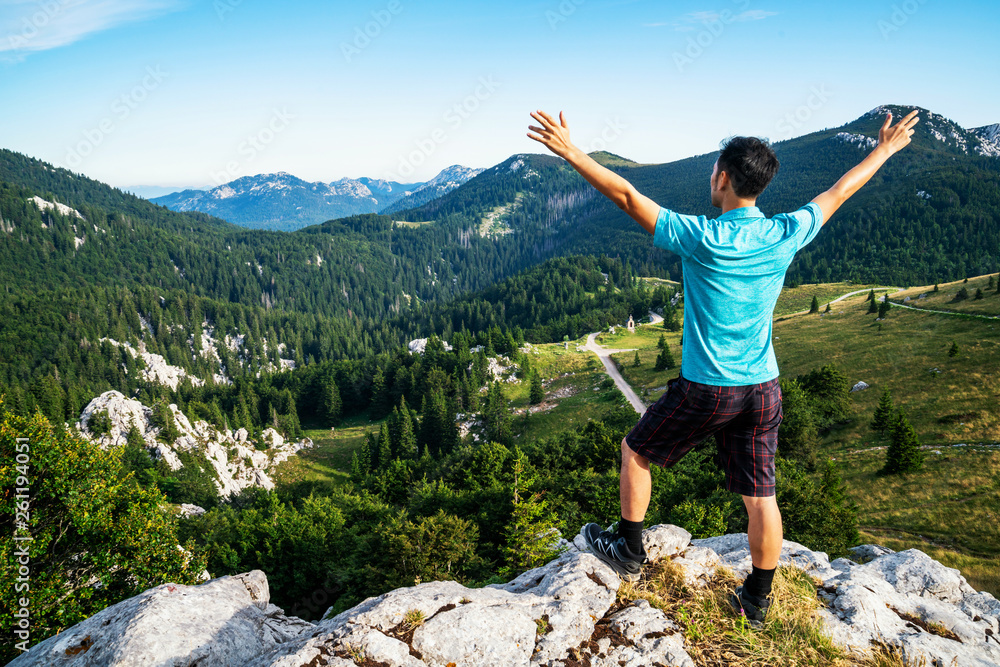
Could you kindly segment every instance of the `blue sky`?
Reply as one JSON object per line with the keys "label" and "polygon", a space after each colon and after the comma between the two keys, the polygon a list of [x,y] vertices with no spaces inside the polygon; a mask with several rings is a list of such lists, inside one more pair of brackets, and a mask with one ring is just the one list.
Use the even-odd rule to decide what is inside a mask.
{"label": "blue sky", "polygon": [[433,0],[288,0],[0,0],[0,145],[116,185],[207,186],[248,174],[287,171],[312,181],[364,176],[409,181],[425,180],[447,165],[490,166],[517,152],[540,152],[543,148],[525,136],[530,109],[565,110],[574,141],[585,148],[602,148],[641,162],[664,162],[716,150],[721,139],[732,134],[753,134],[779,140],[844,123],[883,103],[918,104],[970,127],[1000,122],[1000,38],[1000,3],[974,0],[846,0],[818,3],[783,0],[507,0],[502,3],[441,2]]}

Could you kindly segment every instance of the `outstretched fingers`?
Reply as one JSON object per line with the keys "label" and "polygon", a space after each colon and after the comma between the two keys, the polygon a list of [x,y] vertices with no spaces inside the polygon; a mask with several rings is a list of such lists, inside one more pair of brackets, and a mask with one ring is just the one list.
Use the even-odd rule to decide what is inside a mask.
{"label": "outstretched fingers", "polygon": [[555,124],[551,117],[541,110],[530,113],[533,118],[544,126],[546,130],[551,131],[555,128]]}

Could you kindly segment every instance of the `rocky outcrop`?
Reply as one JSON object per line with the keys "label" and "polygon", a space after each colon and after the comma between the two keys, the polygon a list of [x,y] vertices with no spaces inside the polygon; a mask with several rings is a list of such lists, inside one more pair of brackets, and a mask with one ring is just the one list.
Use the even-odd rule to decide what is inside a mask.
{"label": "rocky outcrop", "polygon": [[194,665],[221,666],[241,665],[312,629],[313,625],[297,618],[284,616],[280,609],[269,602],[268,582],[261,571],[253,571],[242,575],[221,577],[197,586],[164,584],[105,609],[76,625],[36,645],[10,663],[9,667],[32,665],[51,667],[96,667],[105,665],[175,667]]}
{"label": "rocky outcrop", "polygon": [[[175,470],[183,467],[177,452],[181,450],[194,451],[204,454],[212,469],[213,478],[220,495],[226,498],[248,487],[275,488],[268,473],[290,456],[305,448],[314,446],[309,438],[296,442],[288,442],[274,429],[265,429],[262,433],[262,444],[266,446],[266,451],[259,450],[249,438],[246,429],[220,430],[204,421],[197,420],[192,424],[174,403],[169,406],[180,435],[171,444],[159,441],[160,428],[151,424],[152,409],[116,391],[108,391],[95,398],[84,408],[77,426],[80,432],[105,448],[124,445],[132,425],[136,426],[150,450]],[[91,434],[90,421],[94,414],[106,412],[110,422],[110,429],[98,437]]]}
{"label": "rocky outcrop", "polygon": [[[840,558],[830,563],[825,553],[811,551],[801,545],[785,541],[781,562],[794,565],[807,572],[821,583],[819,595],[827,604],[819,612],[832,639],[841,646],[854,651],[863,651],[874,642],[901,647],[908,657],[924,656],[930,665],[959,665],[963,667],[996,667],[1000,662],[1000,602],[989,593],[975,591],[957,570],[943,565],[916,549],[897,552],[875,545],[862,545],[851,550],[855,560]],[[745,533],[692,541],[696,545],[709,548],[719,556],[719,562],[738,572],[749,572],[751,566],[748,542]]]}
{"label": "rocky outcrop", "polygon": [[[453,581],[432,582],[389,592],[315,624],[286,616],[269,601],[266,581],[260,572],[216,579],[197,587],[163,585],[114,606],[36,646],[13,662],[12,666],[236,665],[247,667],[279,667],[380,665],[407,667],[460,665],[491,666],[589,664],[594,667],[693,666],[680,626],[644,600],[618,599],[619,577],[585,549],[579,535],[558,558],[507,583],[472,589]],[[959,573],[914,550],[897,553],[870,544],[854,549],[855,560],[829,558],[788,540],[782,549],[781,564],[797,567],[812,575],[826,604],[818,610],[833,640],[853,651],[864,652],[873,641],[902,647],[910,658],[925,656],[931,665],[993,666],[1000,663],[1000,644],[996,641],[1000,603],[989,594],[973,591]],[[684,569],[689,585],[700,586],[722,565],[738,572],[750,570],[750,556],[745,533],[692,541],[688,532],[674,526],[656,526],[644,532],[644,544],[651,559],[671,558]]]}

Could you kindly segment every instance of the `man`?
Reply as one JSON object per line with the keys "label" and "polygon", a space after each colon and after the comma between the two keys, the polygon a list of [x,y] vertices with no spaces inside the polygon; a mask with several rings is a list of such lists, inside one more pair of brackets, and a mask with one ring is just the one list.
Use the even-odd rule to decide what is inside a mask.
{"label": "man", "polygon": [[563,158],[591,184],[652,234],[654,244],[681,256],[685,289],[685,315],[681,373],[623,440],[620,484],[621,518],[614,532],[589,523],[582,531],[592,551],[628,581],[636,581],[646,557],[642,542],[643,522],[651,494],[650,462],[668,468],[710,435],[715,435],[728,489],[741,495],[748,513],[752,571],[730,601],[752,621],[763,622],[768,608],[771,583],[783,543],[781,517],[775,498],[774,465],[778,427],[782,419],[778,369],[771,342],[773,311],[786,271],[796,252],[811,241],[840,206],[864,185],[891,156],[910,143],[918,118],[914,110],[893,127],[890,112],[880,130],[878,146],[833,186],[799,210],[767,219],[754,204],[778,170],[779,163],[768,143],[752,137],[735,137],[724,142],[710,179],[712,205],[723,210],[717,219],[678,214],[658,205],[617,174],[600,165],[571,143],[567,124],[561,111],[558,121],[541,110],[530,115],[541,125],[530,125],[528,136]]}

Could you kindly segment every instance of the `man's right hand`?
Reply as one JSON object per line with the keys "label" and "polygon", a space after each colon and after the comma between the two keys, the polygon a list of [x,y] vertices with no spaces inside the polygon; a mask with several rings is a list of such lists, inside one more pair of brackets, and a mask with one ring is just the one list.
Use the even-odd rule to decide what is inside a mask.
{"label": "man's right hand", "polygon": [[879,147],[885,147],[891,156],[909,144],[915,131],[913,127],[919,122],[918,110],[913,110],[899,122],[895,126],[891,126],[892,118],[892,113],[889,111],[879,133]]}

